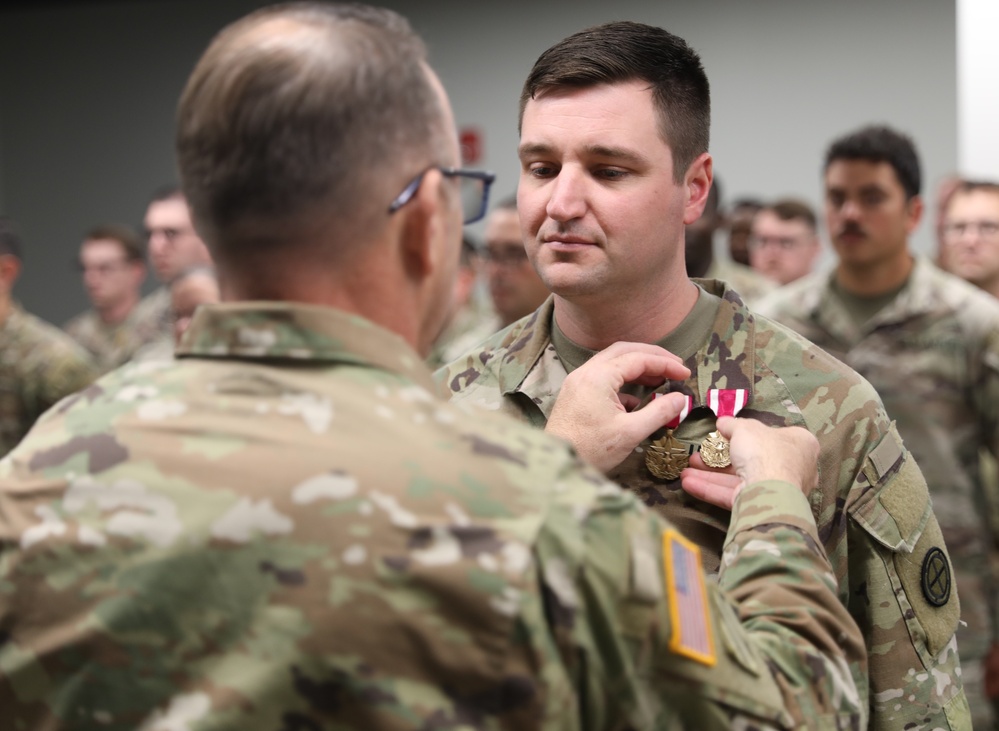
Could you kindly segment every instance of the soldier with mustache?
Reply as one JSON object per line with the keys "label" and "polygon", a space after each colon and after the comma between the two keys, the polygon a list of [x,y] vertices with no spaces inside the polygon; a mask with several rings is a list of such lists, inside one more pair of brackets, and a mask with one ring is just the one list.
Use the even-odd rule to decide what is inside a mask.
{"label": "soldier with mustache", "polygon": [[988,521],[987,499],[979,466],[979,450],[999,452],[999,304],[992,297],[911,253],[907,240],[919,223],[925,206],[920,195],[920,168],[915,146],[910,138],[888,127],[871,126],[838,139],[827,150],[824,169],[826,223],[839,261],[833,273],[809,276],[774,293],[757,305],[759,311],[794,329],[858,371],[872,383],[925,476],[939,522],[955,568],[956,583],[961,600],[961,624],[957,636],[964,685],[976,729],[998,729],[995,704],[999,692],[999,645],[997,641],[999,601],[989,555],[995,552],[996,539]]}

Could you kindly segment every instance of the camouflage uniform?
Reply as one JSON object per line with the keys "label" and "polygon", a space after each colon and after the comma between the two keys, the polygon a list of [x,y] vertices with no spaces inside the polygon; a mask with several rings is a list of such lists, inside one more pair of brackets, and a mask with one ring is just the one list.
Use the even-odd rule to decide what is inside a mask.
{"label": "camouflage uniform", "polygon": [[[433,395],[431,374],[402,340],[362,319],[320,307],[258,303],[201,308],[173,365],[128,364],[58,407],[0,466],[0,726],[16,729],[365,729],[600,729],[859,728],[867,711],[847,667],[864,659],[863,639],[839,602],[806,500],[797,488],[780,482],[757,482],[740,495],[725,544],[726,568],[700,599],[700,610],[671,600],[685,585],[665,572],[663,524],[634,498],[580,463],[565,445],[512,421],[468,412]],[[700,627],[714,638],[714,667],[670,644]],[[701,585],[695,564],[687,588]],[[742,603],[733,608],[723,590]]]}
{"label": "camouflage uniform", "polygon": [[[695,408],[673,435],[693,450],[713,428],[715,416],[705,405],[709,388],[743,388],[749,391],[748,405],[740,414],[773,425],[800,425],[817,435],[821,448],[819,487],[812,494],[812,507],[838,582],[838,596],[859,624],[868,646],[871,729],[903,729],[909,722],[920,728],[969,729],[954,636],[960,609],[953,592],[943,606],[933,606],[921,587],[924,559],[937,569],[946,568],[944,545],[921,474],[888,421],[875,391],[852,371],[785,328],[752,314],[723,282],[695,281],[721,299],[714,324],[697,352],[685,362],[692,374],[685,382],[666,383],[659,391],[678,391],[693,396]],[[436,374],[456,399],[502,411],[541,427],[546,423],[566,373],[551,343],[553,299],[534,313],[496,335],[475,351]],[[654,477],[645,465],[644,454],[661,429],[640,445],[610,477],[631,490],[703,548],[706,569],[718,568],[730,514],[686,495],[678,480],[666,481]],[[864,668],[854,667],[859,685],[867,682]]]}
{"label": "camouflage uniform", "polygon": [[778,287],[776,283],[754,269],[727,258],[720,258],[715,256],[703,279],[721,280],[729,284],[734,291],[747,303],[752,306],[760,299]]}
{"label": "camouflage uniform", "polygon": [[494,312],[473,307],[467,307],[459,311],[452,321],[435,341],[426,360],[429,368],[436,369],[452,360],[501,329],[501,322]]}
{"label": "camouflage uniform", "polygon": [[103,374],[130,360],[141,347],[161,337],[163,330],[162,318],[163,314],[157,301],[147,297],[139,302],[125,320],[120,323],[110,325],[103,322],[96,311],[89,310],[77,316],[65,324],[63,329],[92,355]]}
{"label": "camouflage uniform", "polygon": [[160,335],[170,336],[172,332],[173,316],[172,312],[170,291],[169,286],[164,285],[155,290],[141,300],[140,305],[149,311],[149,316],[152,321],[158,324]]}
{"label": "camouflage uniform", "polygon": [[18,305],[12,305],[5,322],[0,323],[0,456],[7,454],[23,437],[42,414],[60,399],[89,385],[98,375],[88,354],[66,335],[52,325],[23,311]]}
{"label": "camouflage uniform", "polygon": [[908,281],[896,298],[862,327],[858,329],[831,288],[834,274],[811,277],[777,292],[760,306],[761,311],[799,332],[859,372],[874,386],[925,476],[943,534],[957,569],[956,578],[962,602],[962,629],[957,633],[965,687],[977,729],[994,728],[991,705],[983,695],[981,661],[997,637],[999,602],[996,579],[988,554],[995,549],[989,503],[983,490],[979,448],[999,454],[999,304],[991,296],[919,258]]}

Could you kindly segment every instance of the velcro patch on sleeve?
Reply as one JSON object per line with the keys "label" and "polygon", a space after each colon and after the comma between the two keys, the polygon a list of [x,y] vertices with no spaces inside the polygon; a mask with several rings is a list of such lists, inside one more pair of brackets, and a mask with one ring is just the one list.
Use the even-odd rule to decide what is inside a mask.
{"label": "velcro patch on sleeve", "polygon": [[705,578],[701,568],[700,551],[698,547],[679,534],[676,530],[670,529],[663,532],[663,546],[665,581],[672,625],[669,649],[673,652],[708,666],[714,666],[716,662],[715,647]]}

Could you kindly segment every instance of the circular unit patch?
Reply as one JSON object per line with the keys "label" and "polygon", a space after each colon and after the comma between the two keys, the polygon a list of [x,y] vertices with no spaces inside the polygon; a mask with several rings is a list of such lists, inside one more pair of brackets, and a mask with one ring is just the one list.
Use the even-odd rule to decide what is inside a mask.
{"label": "circular unit patch", "polygon": [[922,591],[927,601],[932,605],[938,607],[945,605],[949,600],[952,582],[949,564],[945,553],[939,547],[933,547],[927,552],[922,563],[921,580]]}

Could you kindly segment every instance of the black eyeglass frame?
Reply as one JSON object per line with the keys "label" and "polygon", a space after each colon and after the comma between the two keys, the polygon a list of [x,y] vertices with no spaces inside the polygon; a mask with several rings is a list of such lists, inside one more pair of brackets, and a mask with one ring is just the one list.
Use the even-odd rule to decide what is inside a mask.
{"label": "black eyeglass frame", "polygon": [[478,212],[472,217],[464,218],[463,225],[467,225],[480,220],[484,217],[488,206],[488,199],[491,186],[495,179],[495,174],[489,171],[466,169],[438,166],[434,166],[419,173],[401,192],[390,205],[387,211],[391,214],[397,211],[407,204],[415,195],[419,188],[426,173],[432,169],[437,169],[446,177],[453,177],[464,178],[482,181],[483,185],[481,201]]}

